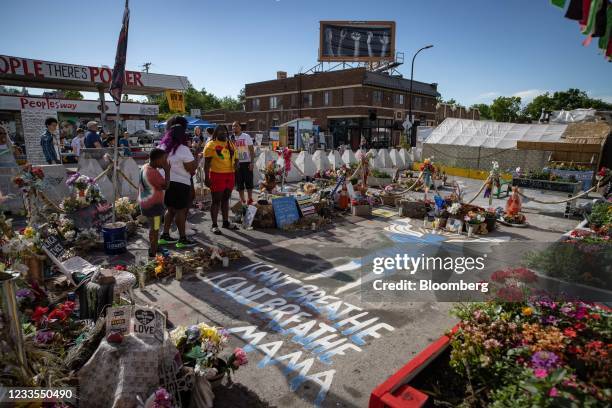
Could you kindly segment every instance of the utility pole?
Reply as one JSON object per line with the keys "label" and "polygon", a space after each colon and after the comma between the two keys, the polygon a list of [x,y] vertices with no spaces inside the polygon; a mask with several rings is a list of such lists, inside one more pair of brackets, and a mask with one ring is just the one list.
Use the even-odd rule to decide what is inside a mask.
{"label": "utility pole", "polygon": [[149,69],[152,64],[151,62],[146,62],[142,64],[143,70],[145,73],[149,73]]}

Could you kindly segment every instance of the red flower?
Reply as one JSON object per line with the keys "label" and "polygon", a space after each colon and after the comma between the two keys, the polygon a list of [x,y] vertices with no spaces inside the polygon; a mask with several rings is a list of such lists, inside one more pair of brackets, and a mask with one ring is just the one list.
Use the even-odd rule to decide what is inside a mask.
{"label": "red flower", "polygon": [[115,270],[122,271],[126,271],[127,269],[125,265],[116,265],[115,268]]}
{"label": "red flower", "polygon": [[586,327],[586,325],[585,324],[581,322],[576,322],[573,327],[578,331],[584,330]]}
{"label": "red flower", "polygon": [[582,348],[579,346],[569,345],[568,348],[569,353],[574,354],[581,354],[582,352]]}
{"label": "red flower", "polygon": [[58,308],[56,308],[49,314],[48,319],[51,320],[57,320],[64,321],[68,318],[69,314],[68,312],[67,314],[67,310],[61,310]]}
{"label": "red flower", "polygon": [[49,309],[48,307],[43,307],[37,306],[34,312],[31,317],[32,321],[37,325],[44,319],[46,314],[48,313]]}
{"label": "red flower", "polygon": [[601,314],[597,313],[592,313],[594,314],[590,314],[589,317],[595,320],[601,320]]}
{"label": "red flower", "polygon": [[594,340],[586,344],[586,348],[589,349],[591,349],[598,350],[602,348],[604,344],[602,341],[598,341]]}
{"label": "red flower", "polygon": [[564,335],[571,338],[575,338],[577,335],[576,331],[570,328],[566,328],[563,333],[564,333]]}

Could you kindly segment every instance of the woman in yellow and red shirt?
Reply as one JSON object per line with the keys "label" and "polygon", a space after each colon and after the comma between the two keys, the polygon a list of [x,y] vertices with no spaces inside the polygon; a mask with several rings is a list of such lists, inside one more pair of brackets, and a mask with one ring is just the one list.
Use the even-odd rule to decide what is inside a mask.
{"label": "woman in yellow and red shirt", "polygon": [[220,208],[222,213],[223,227],[234,230],[238,229],[237,225],[229,223],[229,202],[235,182],[235,171],[239,161],[235,146],[230,140],[227,128],[220,125],[216,127],[211,140],[207,143],[204,149],[204,154],[205,162],[204,166],[205,178],[205,184],[211,189],[212,199],[211,211],[212,225],[212,232],[217,235],[221,234],[217,224],[218,213]]}

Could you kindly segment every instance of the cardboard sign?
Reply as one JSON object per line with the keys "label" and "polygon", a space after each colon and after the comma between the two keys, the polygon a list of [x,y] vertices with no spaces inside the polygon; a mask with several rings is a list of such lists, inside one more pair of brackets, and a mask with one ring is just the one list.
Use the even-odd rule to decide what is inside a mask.
{"label": "cardboard sign", "polygon": [[257,211],[257,207],[253,205],[249,205],[244,216],[244,227],[247,228],[251,227]]}
{"label": "cardboard sign", "polygon": [[61,258],[65,251],[57,235],[49,235],[43,243],[44,248],[45,248],[54,256],[59,259]]}
{"label": "cardboard sign", "polygon": [[302,196],[297,196],[296,199],[298,205],[301,213],[303,217],[315,214],[315,210],[312,199],[310,195],[304,195]]}
{"label": "cardboard sign", "polygon": [[156,329],[156,325],[157,321],[154,309],[140,306],[136,306],[134,309],[134,334],[138,336],[154,336]]}
{"label": "cardboard sign", "polygon": [[[27,156],[27,161],[31,164],[36,165],[43,164],[47,164],[43,152],[41,144],[41,135],[45,132],[46,128],[44,123],[47,118],[51,117],[57,119],[57,113],[55,110],[39,109],[22,109],[21,112],[23,130]],[[57,140],[54,134],[54,147],[56,150],[56,157],[61,157],[57,153]]]}
{"label": "cardboard sign", "polygon": [[295,198],[291,196],[286,197],[281,197],[273,199],[272,202],[277,227],[282,228],[295,222],[300,218]]}
{"label": "cardboard sign", "polygon": [[107,335],[113,332],[119,332],[123,335],[129,334],[132,311],[133,306],[127,305],[129,306],[112,307],[107,309],[106,316],[106,333]]}

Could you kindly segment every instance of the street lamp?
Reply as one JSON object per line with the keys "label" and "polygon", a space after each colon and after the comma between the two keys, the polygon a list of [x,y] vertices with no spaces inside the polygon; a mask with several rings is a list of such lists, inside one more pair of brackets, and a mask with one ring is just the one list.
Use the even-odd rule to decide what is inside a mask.
{"label": "street lamp", "polygon": [[412,116],[412,98],[413,82],[414,62],[417,55],[422,51],[433,47],[433,45],[427,45],[427,46],[420,48],[414,55],[412,59],[411,70],[410,86],[409,97],[409,115],[408,117],[410,121],[412,126],[413,121]]}

